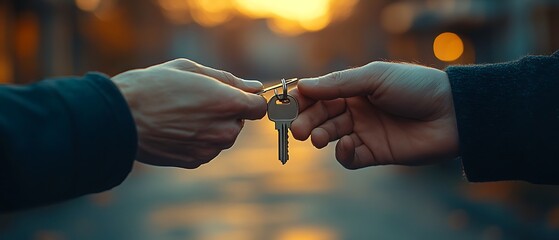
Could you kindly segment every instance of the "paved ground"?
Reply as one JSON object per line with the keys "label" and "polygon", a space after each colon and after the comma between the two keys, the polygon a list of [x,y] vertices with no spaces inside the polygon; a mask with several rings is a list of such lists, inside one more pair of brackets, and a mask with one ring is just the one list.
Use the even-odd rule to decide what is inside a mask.
{"label": "paved ground", "polygon": [[351,171],[341,168],[334,159],[333,144],[326,149],[316,150],[307,142],[290,141],[291,160],[284,167],[277,159],[276,141],[277,137],[272,124],[267,121],[248,122],[235,146],[210,163],[195,170],[152,167],[138,164],[129,178],[120,186],[108,192],[88,196],[53,206],[1,217],[0,239],[201,239],[265,239],[290,240],[297,239],[316,240],[351,239],[559,239],[559,232],[548,227],[546,221],[534,220],[527,222],[498,202],[473,200],[468,194],[460,175],[459,166],[416,168],[380,167]]}

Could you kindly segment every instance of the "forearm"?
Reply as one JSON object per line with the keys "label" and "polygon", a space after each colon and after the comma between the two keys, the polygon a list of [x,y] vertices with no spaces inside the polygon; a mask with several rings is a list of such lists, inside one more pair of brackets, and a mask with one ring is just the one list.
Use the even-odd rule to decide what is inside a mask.
{"label": "forearm", "polygon": [[529,56],[517,61],[503,64],[497,64],[450,67],[446,70],[451,83],[460,139],[460,150],[466,176],[471,181],[523,180],[536,183],[559,184],[559,152],[557,148],[559,144],[559,52],[551,56]]}
{"label": "forearm", "polygon": [[49,203],[109,189],[119,184],[128,175],[136,152],[137,142],[135,126],[125,101],[119,91],[109,79],[99,74],[89,74],[81,79],[72,78],[42,81],[36,84],[25,86],[8,86],[0,87],[0,140],[2,144],[0,151],[0,210],[10,210]]}

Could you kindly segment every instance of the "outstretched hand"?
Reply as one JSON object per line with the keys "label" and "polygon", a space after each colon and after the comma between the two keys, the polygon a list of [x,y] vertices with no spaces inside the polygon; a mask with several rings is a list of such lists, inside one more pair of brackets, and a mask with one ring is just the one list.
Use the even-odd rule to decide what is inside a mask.
{"label": "outstretched hand", "polygon": [[450,85],[446,73],[436,69],[416,65],[382,62],[373,62],[362,67],[336,72],[317,78],[302,79],[298,83],[298,88],[290,93],[300,102],[300,116],[293,122],[291,128],[294,138],[305,141],[310,135],[314,147],[322,148],[332,141],[339,140],[336,146],[336,157],[343,166],[349,169],[356,169],[370,166],[391,164],[408,165],[428,164],[454,157],[458,154],[458,135]]}
{"label": "outstretched hand", "polygon": [[137,127],[139,142],[137,160],[149,164],[164,166],[173,166],[187,168],[195,168],[213,159],[223,150],[232,146],[241,130],[244,119],[254,120],[264,117],[267,105],[264,98],[253,93],[260,91],[263,87],[260,82],[240,79],[227,72],[206,67],[186,59],[177,59],[172,61],[143,69],[128,71],[111,78],[120,89],[128,103]]}

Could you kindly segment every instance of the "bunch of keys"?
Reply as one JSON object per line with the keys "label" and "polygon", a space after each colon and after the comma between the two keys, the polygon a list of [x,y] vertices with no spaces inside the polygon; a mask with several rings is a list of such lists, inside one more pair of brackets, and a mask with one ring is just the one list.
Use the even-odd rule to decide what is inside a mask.
{"label": "bunch of keys", "polygon": [[[268,118],[275,123],[275,128],[278,132],[279,152],[279,159],[284,165],[289,158],[288,151],[288,134],[291,123],[298,117],[299,108],[297,100],[287,93],[287,85],[293,83],[297,82],[298,78],[286,80],[282,79],[280,84],[267,88],[260,92],[259,94],[272,90],[274,90],[275,95],[269,100],[267,110]],[[283,92],[279,95],[276,88],[282,87]]]}

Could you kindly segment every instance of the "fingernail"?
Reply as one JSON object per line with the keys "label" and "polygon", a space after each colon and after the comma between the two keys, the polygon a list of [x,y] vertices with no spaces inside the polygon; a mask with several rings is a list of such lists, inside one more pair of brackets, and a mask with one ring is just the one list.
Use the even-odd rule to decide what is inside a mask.
{"label": "fingernail", "polygon": [[261,82],[254,80],[244,80],[244,84],[248,87],[254,89],[261,89],[263,88],[263,84]]}

